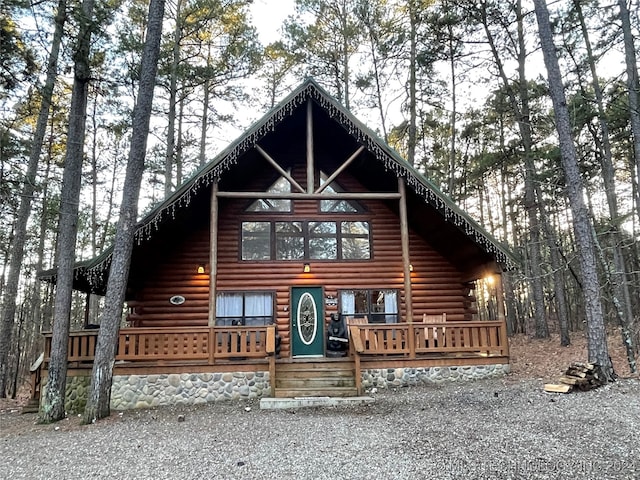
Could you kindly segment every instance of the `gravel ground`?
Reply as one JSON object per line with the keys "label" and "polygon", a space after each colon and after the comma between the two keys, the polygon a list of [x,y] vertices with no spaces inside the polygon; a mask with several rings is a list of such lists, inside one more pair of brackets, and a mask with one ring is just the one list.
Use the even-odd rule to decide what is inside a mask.
{"label": "gravel ground", "polygon": [[82,426],[76,417],[51,425],[35,425],[36,414],[0,413],[0,479],[80,479],[99,478],[122,479],[445,479],[640,479],[640,380],[621,380],[593,391],[563,395],[543,393],[540,381],[517,381],[506,379],[409,388],[375,394],[376,402],[370,406],[261,411],[258,402],[222,403],[194,408],[169,408],[118,413],[94,425]]}

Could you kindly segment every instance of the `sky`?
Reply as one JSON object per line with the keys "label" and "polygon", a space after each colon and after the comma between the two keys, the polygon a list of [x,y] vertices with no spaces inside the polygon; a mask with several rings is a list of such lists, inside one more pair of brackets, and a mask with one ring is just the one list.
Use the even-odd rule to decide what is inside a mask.
{"label": "sky", "polygon": [[294,12],[294,0],[253,0],[250,10],[252,14],[254,24],[258,30],[260,41],[265,45],[276,40],[280,37],[280,28],[285,18]]}

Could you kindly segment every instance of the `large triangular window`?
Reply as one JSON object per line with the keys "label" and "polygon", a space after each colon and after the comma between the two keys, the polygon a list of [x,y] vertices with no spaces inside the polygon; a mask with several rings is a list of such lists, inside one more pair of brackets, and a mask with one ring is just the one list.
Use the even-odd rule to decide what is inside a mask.
{"label": "large triangular window", "polygon": [[291,212],[291,205],[292,201],[288,199],[269,199],[267,193],[291,193],[291,185],[287,179],[281,176],[277,181],[270,186],[266,193],[264,198],[259,199],[254,202],[245,210],[249,212]]}
{"label": "large triangular window", "polygon": [[[342,199],[337,199],[333,200],[320,200],[320,211],[329,213],[333,212],[340,213],[354,213],[363,212],[364,208],[354,201],[350,201]],[[328,186],[324,188],[323,192],[329,195],[336,193],[344,192],[344,189],[333,180]],[[321,186],[325,184],[329,177],[324,172],[320,172],[320,184]]]}

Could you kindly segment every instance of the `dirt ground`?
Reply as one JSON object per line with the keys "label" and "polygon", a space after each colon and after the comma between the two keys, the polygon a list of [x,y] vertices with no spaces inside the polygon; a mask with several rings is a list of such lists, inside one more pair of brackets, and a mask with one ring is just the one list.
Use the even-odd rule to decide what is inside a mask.
{"label": "dirt ground", "polygon": [[[586,334],[579,332],[571,334],[571,345],[564,347],[560,346],[559,335],[553,334],[549,339],[536,339],[527,335],[520,335],[510,338],[511,372],[505,379],[506,382],[539,381],[541,390],[544,383],[555,383],[572,361],[587,362],[587,343]],[[33,431],[46,427],[34,424],[35,415],[24,415],[23,421],[17,421],[16,417],[29,399],[29,391],[24,387],[17,399],[0,399],[0,430],[11,429]],[[619,333],[615,331],[609,333],[609,351],[617,375],[621,378],[640,378],[639,374],[631,374]],[[61,430],[76,429],[80,424],[79,418],[72,417],[58,424]],[[11,422],[2,422],[8,414],[13,417]],[[112,417],[119,415],[115,413]]]}

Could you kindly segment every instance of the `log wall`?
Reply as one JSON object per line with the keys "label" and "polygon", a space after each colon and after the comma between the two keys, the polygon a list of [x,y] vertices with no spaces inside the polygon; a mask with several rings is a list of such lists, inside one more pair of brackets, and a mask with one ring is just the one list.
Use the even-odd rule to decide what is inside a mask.
{"label": "log wall", "polygon": [[[364,261],[310,261],[311,273],[302,273],[304,261],[241,261],[239,249],[241,222],[245,220],[271,219],[269,214],[244,213],[251,200],[228,200],[220,204],[217,291],[270,291],[275,293],[277,327],[282,339],[282,356],[289,356],[290,287],[303,285],[324,287],[324,295],[337,297],[339,289],[397,289],[400,293],[400,321],[405,321],[400,226],[399,218],[385,201],[360,201],[368,212],[356,214],[335,214],[319,213],[319,201],[296,201],[293,214],[280,214],[279,218],[285,220],[354,219],[370,221],[372,240],[372,259]],[[185,239],[172,254],[157,260],[157,266],[145,281],[142,289],[136,293],[135,325],[148,327],[167,326],[207,326],[208,320],[209,274],[196,274],[198,263],[208,264],[209,246],[208,224],[185,233]],[[468,286],[463,285],[460,273],[447,261],[415,233],[410,232],[410,256],[413,267],[412,278],[414,320],[421,321],[422,315],[446,313],[449,321],[471,320],[473,311]],[[339,179],[344,189],[353,192],[364,191],[356,181],[344,174]],[[174,295],[186,297],[184,304],[177,306],[169,304],[169,298]],[[338,311],[338,306],[325,306],[325,318]]]}

